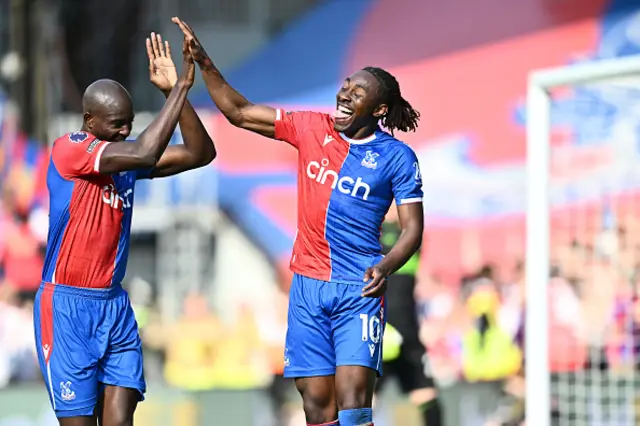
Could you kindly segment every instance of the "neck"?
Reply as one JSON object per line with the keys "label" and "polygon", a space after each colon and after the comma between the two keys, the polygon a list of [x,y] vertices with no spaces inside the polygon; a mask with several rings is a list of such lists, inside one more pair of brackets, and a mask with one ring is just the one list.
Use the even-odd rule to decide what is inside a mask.
{"label": "neck", "polygon": [[377,129],[377,123],[373,123],[354,130],[348,130],[342,133],[351,139],[364,139],[372,135]]}

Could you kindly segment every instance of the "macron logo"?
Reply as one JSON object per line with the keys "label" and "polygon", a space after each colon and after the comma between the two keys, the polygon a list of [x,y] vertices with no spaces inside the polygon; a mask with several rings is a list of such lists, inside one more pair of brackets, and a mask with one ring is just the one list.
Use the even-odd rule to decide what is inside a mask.
{"label": "macron logo", "polygon": [[373,359],[375,352],[375,350],[376,348],[374,344],[370,344],[368,345],[369,347],[370,355]]}
{"label": "macron logo", "polygon": [[327,134],[324,139],[323,146],[323,147],[325,146],[334,140],[335,139],[331,136]]}

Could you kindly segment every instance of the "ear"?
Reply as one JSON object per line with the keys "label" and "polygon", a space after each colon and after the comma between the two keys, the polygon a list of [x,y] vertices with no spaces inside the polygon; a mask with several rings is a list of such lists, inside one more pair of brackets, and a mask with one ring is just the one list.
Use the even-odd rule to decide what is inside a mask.
{"label": "ear", "polygon": [[93,128],[93,117],[90,113],[86,112],[85,114],[84,112],[83,118],[86,125],[89,130]]}
{"label": "ear", "polygon": [[373,116],[379,119],[386,115],[388,111],[388,106],[385,104],[381,104],[374,110],[373,115]]}

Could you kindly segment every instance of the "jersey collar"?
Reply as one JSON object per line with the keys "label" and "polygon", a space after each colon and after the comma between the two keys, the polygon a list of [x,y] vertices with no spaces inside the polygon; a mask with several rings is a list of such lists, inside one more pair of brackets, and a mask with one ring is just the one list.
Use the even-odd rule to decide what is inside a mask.
{"label": "jersey collar", "polygon": [[344,133],[340,132],[339,134],[341,138],[350,144],[352,144],[359,145],[368,143],[373,141],[378,138],[377,137],[378,130],[377,130],[369,136],[365,138],[361,139],[354,139],[347,137]]}

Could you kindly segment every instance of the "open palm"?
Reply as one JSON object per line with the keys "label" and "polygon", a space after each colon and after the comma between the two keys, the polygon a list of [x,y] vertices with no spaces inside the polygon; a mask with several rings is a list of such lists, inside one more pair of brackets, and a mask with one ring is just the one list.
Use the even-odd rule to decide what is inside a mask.
{"label": "open palm", "polygon": [[176,68],[171,56],[171,51],[169,43],[165,40],[163,44],[160,34],[151,33],[150,38],[146,38],[146,47],[149,60],[149,70],[151,82],[163,92],[167,92],[171,90],[178,80],[178,76]]}

